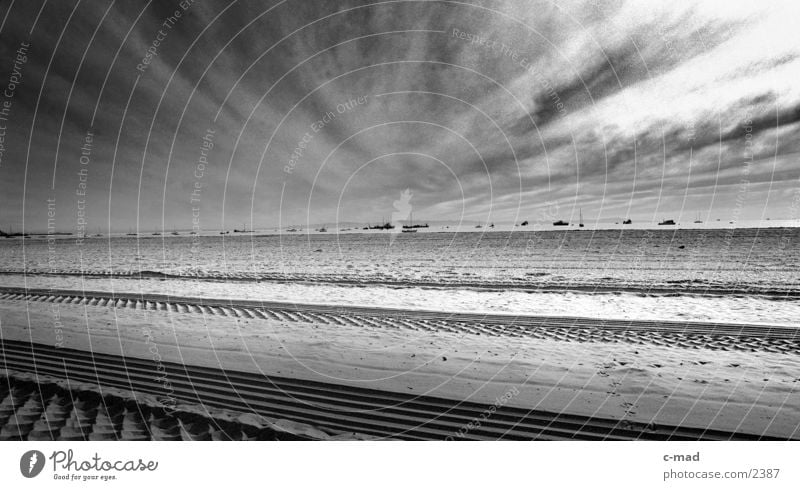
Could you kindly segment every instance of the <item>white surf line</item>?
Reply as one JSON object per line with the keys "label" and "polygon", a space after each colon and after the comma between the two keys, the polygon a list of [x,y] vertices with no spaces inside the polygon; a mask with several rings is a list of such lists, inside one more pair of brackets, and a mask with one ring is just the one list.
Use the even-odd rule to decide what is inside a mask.
{"label": "white surf line", "polygon": [[563,283],[527,283],[496,281],[473,282],[469,281],[445,280],[432,281],[408,279],[357,278],[343,279],[338,275],[334,277],[327,275],[275,273],[235,273],[231,274],[203,273],[180,274],[164,272],[127,270],[123,271],[66,269],[57,271],[37,270],[5,269],[0,271],[0,275],[21,275],[26,276],[63,277],[134,279],[140,280],[152,278],[185,281],[222,281],[240,283],[288,283],[304,285],[327,285],[347,287],[382,286],[405,288],[455,289],[481,291],[512,291],[546,293],[570,293],[596,295],[623,293],[657,296],[678,294],[690,297],[718,297],[743,296],[792,301],[800,298],[800,289],[788,286],[784,289],[772,286],[757,287],[749,286],[739,288],[706,284],[688,287],[681,284],[674,286],[663,285],[622,283],[609,285],[591,284],[580,285],[573,282]]}

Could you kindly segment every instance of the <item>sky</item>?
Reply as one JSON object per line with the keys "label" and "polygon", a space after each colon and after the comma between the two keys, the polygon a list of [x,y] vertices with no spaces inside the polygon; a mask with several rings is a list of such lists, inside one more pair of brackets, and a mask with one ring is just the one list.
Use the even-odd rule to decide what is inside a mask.
{"label": "sky", "polygon": [[499,222],[575,220],[580,212],[587,223],[633,218],[637,223],[665,219],[741,220],[800,219],[800,36],[796,27],[800,6],[796,1],[653,2],[637,1],[405,1],[139,2],[15,0],[0,7],[0,230],[77,232],[288,227],[310,223],[377,222],[398,212],[394,205],[407,189],[414,220],[461,220]]}

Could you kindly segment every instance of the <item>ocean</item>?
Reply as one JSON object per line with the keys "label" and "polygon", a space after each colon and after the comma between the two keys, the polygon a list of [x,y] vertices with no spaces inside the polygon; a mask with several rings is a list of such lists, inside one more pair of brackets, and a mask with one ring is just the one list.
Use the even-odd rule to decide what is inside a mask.
{"label": "ocean", "polygon": [[191,278],[217,281],[326,283],[330,284],[395,285],[512,289],[572,290],[766,294],[796,297],[800,290],[800,228],[768,228],[764,229],[670,230],[626,230],[462,233],[302,234],[267,235],[104,237],[78,239],[71,237],[0,240],[0,272],[9,273],[166,278]]}

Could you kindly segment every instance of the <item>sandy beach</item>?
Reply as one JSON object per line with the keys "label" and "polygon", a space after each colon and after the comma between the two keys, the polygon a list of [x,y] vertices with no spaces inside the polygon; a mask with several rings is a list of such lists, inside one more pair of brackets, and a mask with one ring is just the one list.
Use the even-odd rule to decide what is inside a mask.
{"label": "sandy beach", "polygon": [[[167,296],[7,289],[0,292],[3,342],[21,341],[54,348],[113,355],[146,363],[165,362],[248,374],[265,385],[273,378],[297,380],[472,404],[489,409],[502,399],[504,408],[596,419],[643,428],[635,438],[661,427],[680,428],[704,439],[704,432],[739,437],[798,438],[800,414],[800,350],[795,328],[744,324],[602,320],[586,318],[505,316],[340,306],[327,306]],[[428,437],[465,439],[490,437],[451,425]],[[357,413],[357,418],[369,422],[369,410]],[[400,424],[394,436],[402,438],[406,429]],[[435,410],[421,417],[436,420]],[[325,431],[324,417],[315,425]],[[545,432],[540,438],[559,438]],[[238,383],[229,382],[235,394]],[[386,431],[375,436],[392,437]]]}

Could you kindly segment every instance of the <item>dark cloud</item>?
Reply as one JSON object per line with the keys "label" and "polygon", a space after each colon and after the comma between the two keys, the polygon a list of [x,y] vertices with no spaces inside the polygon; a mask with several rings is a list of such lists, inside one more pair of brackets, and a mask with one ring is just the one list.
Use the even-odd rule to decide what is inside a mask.
{"label": "dark cloud", "polygon": [[[737,5],[718,13],[703,5],[643,7],[635,2],[553,4],[549,2],[399,2],[371,6],[366,0],[216,4],[196,2],[184,11],[178,1],[145,3],[95,1],[83,2],[14,2],[2,31],[0,82],[8,84],[20,43],[31,43],[6,126],[0,177],[0,227],[21,226],[41,230],[46,222],[46,198],[57,199],[59,229],[74,230],[81,149],[87,131],[93,133],[86,200],[91,228],[191,227],[193,186],[202,185],[202,225],[213,228],[251,220],[263,227],[279,222],[329,221],[338,213],[343,220],[366,220],[391,212],[391,203],[405,187],[415,190],[415,216],[446,220],[440,213],[465,213],[478,219],[492,208],[494,220],[513,219],[519,209],[532,214],[552,201],[589,206],[634,201],[657,188],[679,197],[713,185],[734,186],[742,172],[744,143],[751,145],[756,163],[747,170],[753,183],[772,180],[778,192],[797,184],[789,162],[796,153],[800,98],[789,82],[798,70],[798,47],[780,36],[757,53],[757,40],[785,28],[784,14]],[[203,138],[211,128],[215,146],[201,177],[195,176]],[[305,135],[310,135],[291,173],[283,171]],[[328,114],[336,116],[318,132],[311,127]],[[163,24],[177,9],[183,12],[170,29]],[[139,70],[149,50],[156,50],[151,62]],[[368,103],[346,105],[362,96]]]}

